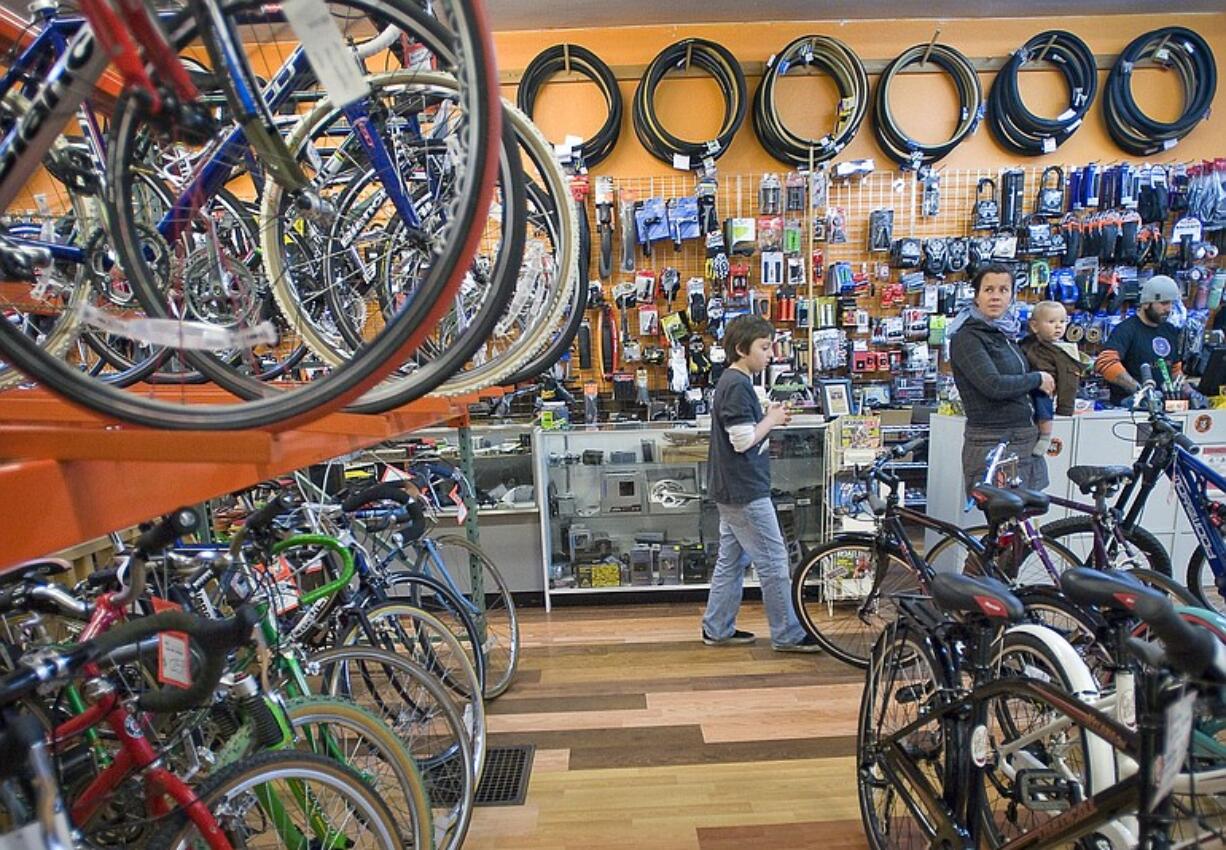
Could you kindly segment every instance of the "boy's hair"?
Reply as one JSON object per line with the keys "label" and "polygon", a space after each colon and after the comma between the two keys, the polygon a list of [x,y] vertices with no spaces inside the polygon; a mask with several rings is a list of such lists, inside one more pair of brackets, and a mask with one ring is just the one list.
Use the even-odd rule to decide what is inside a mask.
{"label": "boy's hair", "polygon": [[1058,309],[1063,312],[1068,313],[1062,302],[1051,300],[1045,300],[1036,303],[1032,309],[1028,324],[1037,321],[1042,318],[1041,314]]}
{"label": "boy's hair", "polygon": [[723,343],[725,348],[730,354],[733,362],[749,354],[752,345],[757,339],[766,338],[773,340],[774,334],[774,329],[770,322],[761,317],[747,314],[737,317],[729,322],[725,330]]}

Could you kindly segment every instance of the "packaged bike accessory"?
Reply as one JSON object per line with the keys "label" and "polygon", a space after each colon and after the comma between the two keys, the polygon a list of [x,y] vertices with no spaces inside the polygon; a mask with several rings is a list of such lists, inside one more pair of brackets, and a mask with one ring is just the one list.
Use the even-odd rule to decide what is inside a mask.
{"label": "packaged bike accessory", "polygon": [[923,271],[930,276],[939,277],[943,276],[946,270],[947,252],[947,244],[944,238],[937,237],[924,240],[923,247]]}
{"label": "packaged bike accessory", "polygon": [[778,175],[773,173],[765,173],[759,181],[759,213],[763,215],[777,215],[782,212],[782,185]]}
{"label": "packaged bike accessory", "polygon": [[661,330],[668,341],[673,344],[680,342],[688,333],[685,323],[682,317],[679,313],[669,313],[661,318],[660,323]]}
{"label": "packaged bike accessory", "polygon": [[677,268],[669,267],[662,272],[660,279],[660,288],[666,301],[671,304],[677,293],[680,287],[680,274]]}
{"label": "packaged bike accessory", "polygon": [[687,306],[686,310],[690,325],[694,326],[705,323],[707,319],[705,284],[704,278],[693,277],[688,280],[686,285],[687,297]]}
{"label": "packaged bike accessory", "polygon": [[756,245],[756,218],[735,217],[727,220],[725,241],[730,254],[750,255],[754,252]]}
{"label": "packaged bike accessory", "polygon": [[801,220],[797,219],[789,219],[784,223],[783,242],[783,252],[790,254],[797,254],[802,250],[803,232],[803,224]]}
{"label": "packaged bike accessory", "polygon": [[759,251],[777,251],[782,248],[783,242],[784,223],[781,216],[763,216],[757,218],[757,242]]}
{"label": "packaged bike accessory", "polygon": [[666,200],[661,197],[645,199],[637,205],[635,212],[635,220],[637,236],[637,240],[642,249],[645,256],[650,256],[652,243],[670,238],[670,234]]}
{"label": "packaged bike accessory", "polygon": [[913,237],[904,237],[894,241],[891,250],[891,263],[895,266],[901,268],[917,268],[921,266],[923,254],[921,241]]}
{"label": "packaged bike accessory", "polygon": [[889,252],[893,241],[894,209],[876,209],[870,212],[868,232],[868,242],[867,251],[872,252]]}
{"label": "packaged bike accessory", "polygon": [[781,285],[784,281],[784,254],[778,251],[767,251],[761,254],[761,280],[764,285]]}
{"label": "packaged bike accessory", "polygon": [[600,176],[595,179],[595,201],[597,228],[600,238],[600,251],[598,265],[598,275],[605,280],[612,274],[612,252],[614,221],[614,184],[611,176]]}
{"label": "packaged bike accessory", "polygon": [[978,181],[976,189],[976,199],[973,207],[972,224],[972,229],[979,230],[991,230],[1000,225],[1000,207],[996,197],[997,188],[996,183],[993,179],[984,177]]}
{"label": "packaged bike accessory", "polygon": [[946,268],[949,273],[957,274],[966,271],[969,260],[968,253],[969,247],[967,239],[960,237],[948,237],[946,241]]}
{"label": "packaged bike accessory", "polygon": [[633,373],[619,372],[612,376],[612,392],[614,400],[621,401],[630,402],[634,401],[636,396],[635,387],[635,378]]}
{"label": "packaged bike accessory", "polygon": [[639,334],[642,336],[653,336],[659,333],[659,315],[656,305],[641,305],[638,310],[639,328]]}
{"label": "packaged bike accessory", "polygon": [[827,205],[828,176],[826,170],[826,166],[824,163],[809,173],[809,186],[810,208],[814,210],[824,209]]}
{"label": "packaged bike accessory", "polygon": [[640,303],[654,303],[656,296],[657,276],[655,272],[651,270],[641,270],[636,273],[635,280],[635,294],[636,300]]}
{"label": "packaged bike accessory", "polygon": [[722,281],[728,278],[730,271],[730,263],[723,231],[718,229],[706,234],[706,250],[707,258],[705,268],[705,274],[708,279],[715,281]]}
{"label": "packaged bike accessory", "polygon": [[585,422],[591,424],[597,422],[599,417],[598,408],[598,400],[599,394],[597,382],[585,382],[583,390]]}
{"label": "packaged bike accessory", "polygon": [[917,178],[922,182],[923,188],[921,213],[922,217],[937,217],[940,213],[940,174],[929,166],[923,166],[917,174]]}
{"label": "packaged bike accessory", "polygon": [[1023,213],[1025,170],[1020,169],[1009,169],[1001,176],[1000,227],[1016,228],[1021,224]]}
{"label": "packaged bike accessory", "polygon": [[1040,216],[1051,217],[1056,217],[1064,214],[1065,196],[1065,180],[1062,168],[1057,165],[1052,165],[1045,168],[1042,173],[1036,199],[1035,214]]}
{"label": "packaged bike accessory", "polygon": [[785,212],[803,212],[805,208],[806,184],[805,176],[797,172],[789,172],[785,180]]}
{"label": "packaged bike accessory", "polygon": [[698,199],[692,195],[668,200],[667,212],[670,234],[675,250],[680,251],[684,240],[699,238],[702,234],[699,222]]}
{"label": "packaged bike accessory", "polygon": [[805,283],[803,259],[799,256],[789,255],[786,259],[786,270],[785,274],[787,283],[793,286],[799,286]]}
{"label": "packaged bike accessory", "polygon": [[620,268],[623,273],[634,273],[636,266],[635,248],[637,241],[637,231],[635,215],[635,204],[633,193],[622,188],[619,192],[619,212],[622,248]]}
{"label": "packaged bike accessory", "polygon": [[826,218],[827,224],[827,238],[829,242],[839,244],[848,242],[846,231],[846,219],[845,212],[840,207],[832,207],[828,209]]}
{"label": "packaged bike accessory", "polygon": [[648,374],[646,369],[641,368],[636,370],[635,374],[636,402],[643,405],[648,405],[650,401]]}
{"label": "packaged bike accessory", "polygon": [[686,349],[679,340],[674,342],[670,350],[669,361],[669,387],[672,392],[679,394],[684,393],[689,387],[689,368],[686,356]]}

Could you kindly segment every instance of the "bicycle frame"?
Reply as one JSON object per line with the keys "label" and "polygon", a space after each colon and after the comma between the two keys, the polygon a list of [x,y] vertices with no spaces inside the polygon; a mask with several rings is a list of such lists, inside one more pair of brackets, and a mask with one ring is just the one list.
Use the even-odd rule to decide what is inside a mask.
{"label": "bicycle frame", "polygon": [[[906,806],[932,824],[936,839],[949,841],[949,846],[971,848],[981,847],[982,816],[985,806],[985,774],[991,761],[976,766],[971,756],[974,730],[987,727],[988,704],[997,698],[1024,699],[1040,703],[1136,762],[1137,772],[1077,803],[1039,827],[1003,844],[1001,850],[1048,850],[1138,812],[1143,841],[1155,820],[1149,815],[1149,790],[1154,780],[1154,762],[1160,752],[1153,735],[1141,735],[1054,684],[1030,678],[983,678],[990,669],[992,628],[969,642],[974,653],[975,683],[969,693],[960,694],[951,689],[940,689],[931,705],[914,720],[876,742],[884,760],[883,768],[895,793],[901,796]],[[903,743],[909,735],[939,723],[945,740],[942,784],[945,794],[938,792],[904,749]],[[918,627],[950,682],[958,667],[945,641],[934,637],[904,599],[899,603]],[[1161,682],[1147,678],[1144,703],[1147,711],[1159,715],[1164,708]],[[1161,731],[1161,724],[1143,721],[1141,726]]]}

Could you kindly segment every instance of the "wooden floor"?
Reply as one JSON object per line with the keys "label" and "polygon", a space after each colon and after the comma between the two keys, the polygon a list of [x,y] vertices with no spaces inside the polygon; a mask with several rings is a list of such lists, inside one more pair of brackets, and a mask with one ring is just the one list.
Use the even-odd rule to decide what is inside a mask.
{"label": "wooden floor", "polygon": [[465,850],[742,850],[859,849],[867,846],[860,827],[854,772],[855,721],[863,674],[825,656],[773,653],[760,603],[745,603],[738,625],[759,635],[756,645],[708,648],[699,639],[701,604],[566,608],[547,615],[539,609],[521,612],[523,653],[516,684],[487,708],[491,746],[532,743],[537,749],[525,806],[477,808]]}

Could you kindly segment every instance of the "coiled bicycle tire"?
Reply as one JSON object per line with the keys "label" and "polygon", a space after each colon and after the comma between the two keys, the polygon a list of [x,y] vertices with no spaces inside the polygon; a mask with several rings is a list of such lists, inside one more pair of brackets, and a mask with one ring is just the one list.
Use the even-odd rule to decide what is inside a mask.
{"label": "coiled bicycle tire", "polygon": [[[869,81],[862,61],[846,44],[829,36],[807,35],[796,39],[768,61],[762,80],[754,94],[752,112],[752,124],[759,142],[777,160],[802,168],[831,159],[847,146],[858,132],[870,101]],[[839,90],[840,98],[836,123],[830,132],[817,139],[803,137],[786,126],[777,110],[775,86],[790,70],[799,67],[813,67],[831,76]]]}
{"label": "coiled bicycle tire", "polygon": [[[691,170],[702,168],[704,159],[717,160],[726,152],[743,121],[747,110],[746,80],[739,64],[728,49],[707,39],[683,39],[665,48],[653,59],[636,88],[633,106],[633,119],[636,134],[642,144],[653,156],[672,166]],[[693,142],[681,139],[664,129],[655,111],[654,99],[657,87],[670,71],[687,68],[692,65],[710,74],[720,88],[724,101],[724,112],[720,130],[715,138],[702,142]]]}
{"label": "coiled bicycle tire", "polygon": [[[914,169],[934,163],[945,157],[974,132],[983,116],[984,108],[982,89],[976,70],[965,55],[951,46],[939,43],[914,45],[892,60],[883,72],[875,90],[873,130],[880,146],[892,160],[902,166]],[[956,129],[947,141],[934,144],[922,143],[906,134],[896,120],[889,106],[889,89],[897,74],[910,65],[923,63],[926,56],[952,78],[957,90],[960,104],[959,121]]]}
{"label": "coiled bicycle tire", "polygon": [[[1182,27],[1165,27],[1137,36],[1120,54],[1107,79],[1103,101],[1103,111],[1109,134],[1119,147],[1135,156],[1149,156],[1169,149],[1190,133],[1207,115],[1215,96],[1217,79],[1214,55],[1207,42],[1197,33]],[[1157,59],[1176,71],[1184,87],[1183,112],[1172,122],[1158,121],[1145,114],[1136,103],[1131,90],[1133,65],[1145,59]],[[1160,50],[1169,58],[1169,63],[1159,54]]]}
{"label": "coiled bicycle tire", "polygon": [[604,98],[607,106],[607,116],[599,130],[582,144],[582,165],[590,169],[607,159],[619,139],[623,113],[623,101],[616,77],[610,68],[593,52],[578,45],[568,44],[557,44],[546,49],[533,58],[525,70],[517,91],[516,104],[529,118],[533,118],[536,99],[544,85],[555,75],[570,70],[581,74],[596,84]]}
{"label": "coiled bicycle tire", "polygon": [[[1085,42],[1071,32],[1059,30],[1048,30],[1035,35],[1011,55],[994,80],[988,98],[988,126],[994,137],[1002,146],[1015,153],[1026,156],[1038,156],[1051,153],[1080,127],[1096,96],[1098,89],[1097,67],[1094,55]],[[1040,57],[1055,64],[1064,78],[1069,91],[1068,108],[1055,118],[1046,118],[1035,115],[1026,106],[1021,96],[1018,83],[1018,72],[1029,62],[1038,61]]]}

